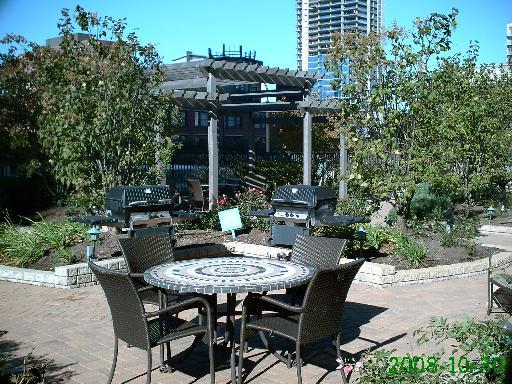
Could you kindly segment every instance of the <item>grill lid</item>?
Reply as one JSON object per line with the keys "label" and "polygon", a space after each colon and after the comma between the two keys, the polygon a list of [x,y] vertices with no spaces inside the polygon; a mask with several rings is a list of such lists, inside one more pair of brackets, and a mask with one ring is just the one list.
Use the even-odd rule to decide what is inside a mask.
{"label": "grill lid", "polygon": [[122,208],[126,208],[139,205],[158,204],[165,204],[173,201],[170,190],[168,186],[156,185],[146,185],[144,186],[113,187],[106,193],[106,200],[118,201],[122,203]]}
{"label": "grill lid", "polygon": [[105,198],[105,207],[108,213],[113,217],[123,222],[128,226],[130,219],[131,213],[143,212],[171,211],[174,205],[171,192],[168,186],[156,185],[138,186],[114,187],[107,191]]}
{"label": "grill lid", "polygon": [[330,201],[336,201],[337,197],[330,188],[323,186],[297,185],[286,185],[277,187],[271,202],[274,205],[291,204],[296,205],[298,204],[307,206],[309,208],[315,208],[319,203],[327,200]]}

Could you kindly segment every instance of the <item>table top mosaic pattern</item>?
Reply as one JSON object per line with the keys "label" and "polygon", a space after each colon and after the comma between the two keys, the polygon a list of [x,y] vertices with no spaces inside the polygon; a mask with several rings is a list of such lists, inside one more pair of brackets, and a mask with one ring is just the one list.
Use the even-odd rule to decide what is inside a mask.
{"label": "table top mosaic pattern", "polygon": [[315,270],[313,267],[289,261],[251,257],[216,257],[181,261],[163,264],[149,269],[144,273],[144,278],[147,283],[162,288],[184,292],[211,293],[236,293],[269,291],[295,287],[307,283],[311,278]]}

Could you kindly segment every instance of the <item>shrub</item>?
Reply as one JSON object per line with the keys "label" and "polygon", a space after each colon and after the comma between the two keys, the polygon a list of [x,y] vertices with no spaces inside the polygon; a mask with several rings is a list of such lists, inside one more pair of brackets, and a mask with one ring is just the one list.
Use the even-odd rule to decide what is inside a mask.
{"label": "shrub", "polygon": [[396,224],[398,217],[397,212],[395,208],[392,208],[388,213],[388,214],[385,218],[385,222],[388,226],[392,227]]}
{"label": "shrub", "polygon": [[436,216],[443,209],[447,208],[450,203],[449,198],[443,197],[436,194],[431,190],[430,184],[426,183],[420,183],[416,185],[415,191],[410,203],[410,210],[413,216],[420,219]]}
{"label": "shrub", "polygon": [[380,226],[368,225],[363,226],[363,227],[367,233],[366,236],[366,241],[369,246],[379,250],[384,243],[389,243],[390,238],[389,233],[384,227]]}
{"label": "shrub", "polygon": [[341,200],[337,202],[335,214],[338,215],[346,215],[363,216],[368,217],[374,212],[378,209],[378,202],[373,200],[361,197],[351,197],[347,200]]}
{"label": "shrub", "polygon": [[302,164],[298,162],[292,162],[273,160],[263,160],[256,162],[254,172],[265,177],[267,181],[267,188],[264,193],[267,198],[270,198],[273,194],[277,186],[292,184],[300,184],[302,181]]}
{"label": "shrub", "polygon": [[214,209],[206,213],[201,217],[199,225],[201,229],[205,229],[220,230],[220,223],[217,212],[237,206],[239,208],[242,222],[245,227],[250,227],[265,230],[269,228],[269,221],[252,217],[249,213],[250,211],[264,209],[268,208],[268,203],[263,193],[254,189],[250,189],[241,193],[237,193],[234,199],[228,198],[224,195],[218,202],[218,206]]}
{"label": "shrub", "polygon": [[453,232],[449,233],[444,232],[441,236],[440,242],[443,247],[449,247],[456,246],[458,243],[457,239],[454,233]]}
{"label": "shrub", "polygon": [[[84,224],[67,222],[59,223],[42,220],[37,222],[27,219],[31,222],[31,226],[21,227],[14,226],[11,222],[0,225],[0,261],[5,264],[21,267],[25,267],[37,261],[52,249],[59,250],[59,254],[63,254],[61,250],[79,241],[87,238],[87,228]],[[71,260],[69,253],[64,259]]]}
{"label": "shrub", "polygon": [[[439,351],[429,356],[423,355],[416,358],[423,359],[425,370],[415,369],[408,364],[396,366],[393,356],[395,351],[382,349],[364,354],[358,365],[360,372],[359,384],[399,384],[403,383],[414,384],[426,383],[433,384],[463,384],[484,383],[506,384],[506,363],[511,355],[511,336],[506,334],[502,327],[504,317],[483,321],[465,318],[461,321],[456,321],[450,324],[444,317],[433,317],[427,326],[418,330],[414,333],[419,345],[432,341],[439,345]],[[456,362],[464,361],[468,357],[468,363],[475,364],[480,369],[468,369],[466,373],[454,366],[454,372],[450,371],[452,367],[451,357],[457,353]],[[448,351],[450,357],[446,354],[442,344],[446,342],[454,347]],[[413,356],[406,355],[399,357],[399,364],[407,360],[407,356],[413,361]],[[496,364],[497,370],[487,368],[486,363]],[[476,360],[471,359],[476,356]]]}
{"label": "shrub", "polygon": [[407,261],[413,266],[417,268],[426,257],[426,250],[424,246],[410,239],[404,234],[400,233],[394,241],[395,250],[398,256],[403,260]]}

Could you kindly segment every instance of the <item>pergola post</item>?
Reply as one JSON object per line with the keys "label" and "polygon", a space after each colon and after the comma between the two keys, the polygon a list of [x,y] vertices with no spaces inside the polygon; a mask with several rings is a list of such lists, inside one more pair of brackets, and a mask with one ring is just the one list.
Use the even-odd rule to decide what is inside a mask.
{"label": "pergola post", "polygon": [[311,185],[312,165],[312,114],[308,111],[306,111],[303,120],[303,185]]}
{"label": "pergola post", "polygon": [[345,133],[341,131],[340,136],[340,165],[339,169],[340,173],[339,186],[339,200],[348,200],[346,181],[341,177],[344,177],[347,171],[347,154],[345,142]]}
{"label": "pergola post", "polygon": [[266,123],[268,124],[265,124],[265,128],[266,142],[266,153],[269,153],[270,151],[270,124]]}
{"label": "pergola post", "polygon": [[[208,143],[208,157],[209,161],[208,168],[208,174],[209,178],[208,181],[209,187],[208,191],[209,211],[216,207],[218,196],[218,137],[217,133],[218,127],[218,117],[211,109],[209,112]],[[207,92],[214,93],[216,92],[216,78],[209,72],[207,83]]]}

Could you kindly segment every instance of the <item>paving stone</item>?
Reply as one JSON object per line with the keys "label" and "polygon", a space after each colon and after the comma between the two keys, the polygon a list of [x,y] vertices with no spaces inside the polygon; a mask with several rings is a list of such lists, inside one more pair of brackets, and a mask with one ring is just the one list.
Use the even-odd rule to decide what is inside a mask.
{"label": "paving stone", "polygon": [[[106,382],[110,368],[113,350],[113,332],[109,309],[101,289],[98,285],[74,290],[64,290],[0,281],[0,329],[8,332],[0,340],[0,348],[8,341],[12,348],[13,357],[21,358],[34,348],[33,356],[54,359],[52,373],[61,375],[66,383],[95,383]],[[464,313],[480,319],[486,319],[486,278],[484,274],[460,279],[435,282],[418,286],[414,285],[377,289],[354,283],[348,296],[343,319],[343,350],[355,355],[370,347],[398,348],[397,354],[418,350],[412,335],[413,331],[427,324],[429,319],[436,314],[446,316],[451,320],[462,319]],[[247,366],[252,369],[248,378],[253,383],[281,383],[296,382],[295,369],[288,370],[284,364],[276,362],[273,356],[266,355],[259,341],[255,337]],[[306,347],[306,358],[311,360],[302,370],[305,383],[341,383],[335,368],[335,352],[327,341]],[[158,349],[153,350],[153,383],[209,383],[206,355],[203,347],[182,364],[176,372],[171,374],[160,373],[157,368],[159,359]],[[113,383],[120,383],[142,374],[130,383],[145,383],[146,352],[120,344],[118,365]],[[229,382],[229,369],[219,369],[216,373],[218,383]],[[188,345],[189,341],[179,341],[173,344],[173,353],[177,353]],[[225,296],[221,295],[218,300],[224,305]],[[186,315],[191,317],[195,314],[190,311]]]}

